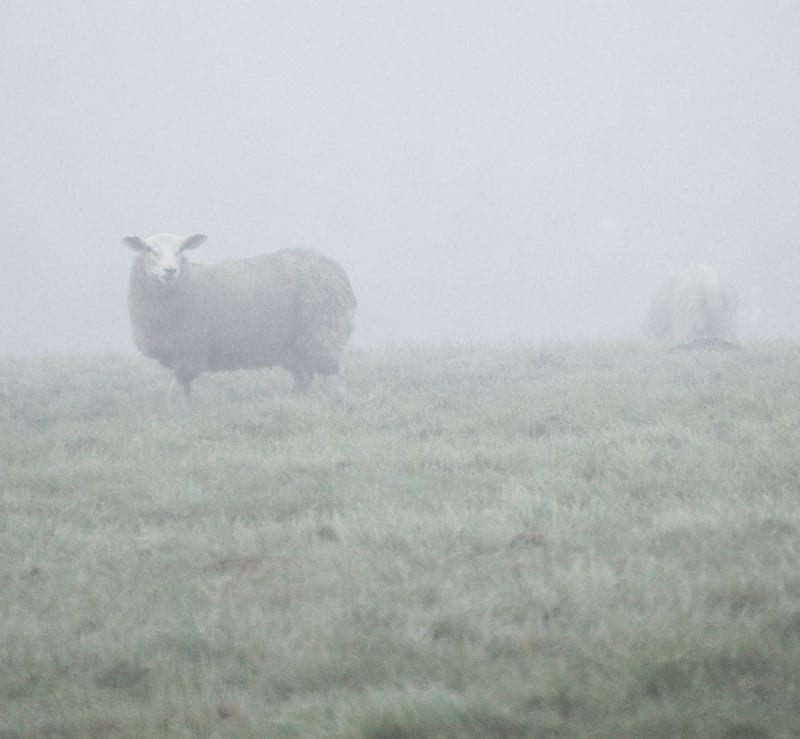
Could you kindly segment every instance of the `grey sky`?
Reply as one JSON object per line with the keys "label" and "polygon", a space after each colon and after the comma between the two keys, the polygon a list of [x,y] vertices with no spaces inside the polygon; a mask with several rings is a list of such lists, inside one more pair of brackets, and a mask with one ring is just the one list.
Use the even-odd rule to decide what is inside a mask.
{"label": "grey sky", "polygon": [[210,242],[191,257],[209,262],[297,245],[312,246],[338,259],[348,271],[360,303],[355,342],[582,339],[638,336],[647,295],[664,273],[697,261],[713,261],[731,275],[739,288],[743,336],[800,336],[800,2],[769,2],[521,2],[412,1],[408,2],[62,2],[5,0],[0,7],[0,224],[3,254],[0,275],[0,354],[51,351],[132,351],[125,302],[130,254],[119,241],[124,234],[207,232]]}

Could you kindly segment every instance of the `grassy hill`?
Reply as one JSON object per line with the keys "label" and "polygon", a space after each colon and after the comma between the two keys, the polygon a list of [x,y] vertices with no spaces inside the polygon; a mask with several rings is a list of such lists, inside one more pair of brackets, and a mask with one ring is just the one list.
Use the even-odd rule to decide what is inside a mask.
{"label": "grassy hill", "polygon": [[579,346],[402,348],[355,352],[349,359],[347,401],[321,381],[303,398],[288,396],[289,378],[280,370],[205,376],[195,383],[195,406],[184,414],[165,404],[167,373],[142,360],[114,357],[0,361],[0,737],[202,736],[390,739],[484,737],[700,737],[731,739],[800,736],[800,346],[768,343],[729,353],[673,353],[627,343]]}

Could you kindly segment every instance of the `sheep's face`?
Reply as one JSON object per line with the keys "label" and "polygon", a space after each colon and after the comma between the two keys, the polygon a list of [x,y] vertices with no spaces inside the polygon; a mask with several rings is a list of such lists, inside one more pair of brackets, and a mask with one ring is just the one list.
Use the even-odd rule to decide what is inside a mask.
{"label": "sheep's face", "polygon": [[177,283],[186,265],[186,259],[182,251],[198,247],[206,241],[206,235],[199,234],[183,237],[172,234],[163,233],[151,236],[145,239],[135,236],[131,236],[123,238],[124,243],[139,254],[144,269],[147,274],[162,285],[169,287]]}

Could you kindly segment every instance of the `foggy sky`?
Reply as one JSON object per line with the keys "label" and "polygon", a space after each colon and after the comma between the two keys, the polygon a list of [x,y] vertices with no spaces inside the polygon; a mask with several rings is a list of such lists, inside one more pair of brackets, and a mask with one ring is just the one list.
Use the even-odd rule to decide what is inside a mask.
{"label": "foggy sky", "polygon": [[120,237],[166,231],[209,234],[209,243],[191,257],[214,262],[290,246],[312,246],[334,257],[347,269],[360,304],[354,343],[571,340],[637,337],[648,295],[664,274],[696,262],[714,262],[732,277],[740,292],[740,334],[745,338],[800,335],[800,3],[787,1],[471,2],[462,0],[263,2],[192,0],[141,2],[4,0],[0,8],[0,228],[0,353],[133,351],[125,301],[131,256]]}

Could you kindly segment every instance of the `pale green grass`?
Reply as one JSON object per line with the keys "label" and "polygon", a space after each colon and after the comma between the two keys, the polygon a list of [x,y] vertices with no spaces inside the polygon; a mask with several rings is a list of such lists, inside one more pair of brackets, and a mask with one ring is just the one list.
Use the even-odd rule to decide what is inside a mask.
{"label": "pale green grass", "polygon": [[305,398],[290,397],[288,378],[279,371],[206,375],[195,384],[195,406],[184,414],[165,405],[167,374],[145,361],[114,357],[0,361],[0,737],[200,736],[394,739],[480,737],[800,737],[800,348],[791,344],[757,345],[726,354],[675,354],[625,343],[581,346],[408,348],[354,353],[348,365],[348,400],[319,382]]}

